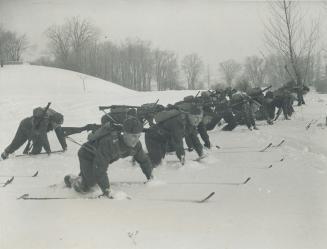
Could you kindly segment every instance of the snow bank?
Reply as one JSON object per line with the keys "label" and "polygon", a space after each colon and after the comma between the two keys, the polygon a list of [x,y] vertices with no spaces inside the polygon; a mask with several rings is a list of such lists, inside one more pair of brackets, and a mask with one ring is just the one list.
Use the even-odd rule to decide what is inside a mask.
{"label": "snow bank", "polygon": [[[0,189],[0,248],[94,248],[197,249],[235,248],[326,249],[327,217],[327,129],[325,124],[327,96],[310,92],[306,98],[307,105],[295,108],[296,113],[291,120],[279,120],[272,127],[263,122],[258,123],[259,131],[250,131],[244,127],[237,127],[233,132],[223,132],[218,128],[209,133],[212,145],[219,145],[220,149],[214,147],[206,152],[208,156],[201,163],[191,160],[196,158],[195,152],[186,154],[186,166],[181,166],[174,155],[168,155],[161,166],[153,170],[156,178],[152,183],[143,184],[145,179],[139,167],[132,165],[130,159],[123,159],[110,166],[108,172],[112,187],[118,200],[96,200],[84,199],[37,201],[15,200],[25,192],[37,197],[61,197],[84,198],[65,186],[63,182],[64,174],[78,173],[77,145],[69,143],[68,152],[49,156],[41,155],[27,158],[21,157],[0,162],[0,182],[4,182],[11,176],[16,176],[12,184]],[[176,91],[139,93],[87,76],[85,93],[78,73],[49,68],[22,65],[0,68],[0,97],[1,112],[0,148],[4,148],[11,140],[21,119],[31,114],[32,107],[52,101],[53,108],[65,114],[65,125],[81,125],[98,122],[101,115],[96,106],[115,104],[140,104],[160,100],[160,104],[172,103],[196,91]],[[217,192],[207,203],[194,203],[213,191]],[[258,151],[269,143],[277,146],[284,138],[286,143],[279,147],[271,147],[265,152]],[[54,136],[49,134],[53,150],[60,148]],[[86,141],[86,133],[73,136],[80,143]],[[33,175],[36,171],[40,172],[37,177],[18,177]],[[241,184],[248,176],[252,179],[246,184]],[[97,187],[91,195],[99,194]],[[315,119],[309,129],[304,128]]]}

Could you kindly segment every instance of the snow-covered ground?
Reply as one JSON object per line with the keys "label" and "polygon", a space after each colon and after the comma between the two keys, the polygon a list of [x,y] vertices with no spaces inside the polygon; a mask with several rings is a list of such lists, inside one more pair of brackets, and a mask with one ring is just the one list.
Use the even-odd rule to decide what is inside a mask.
{"label": "snow-covered ground", "polygon": [[[0,248],[88,248],[92,249],[101,248],[123,249],[127,248],[170,249],[214,249],[218,248],[231,249],[241,248],[254,249],[290,249],[327,249],[327,128],[325,124],[327,96],[311,92],[305,97],[307,105],[295,108],[296,112],[291,121],[279,119],[272,127],[259,121],[259,131],[250,131],[244,127],[239,127],[231,132],[224,132],[217,128],[209,134],[213,145],[219,145],[221,149],[213,148],[205,153],[209,155],[201,163],[193,161],[196,156],[194,152],[186,154],[187,164],[181,167],[174,155],[168,155],[162,165],[154,170],[155,181],[147,185],[141,184],[145,179],[138,166],[133,166],[129,158],[118,161],[109,167],[109,177],[117,200],[97,199],[49,200],[36,201],[16,200],[23,194],[28,193],[33,197],[77,197],[81,195],[64,187],[63,176],[69,173],[78,173],[79,165],[77,155],[78,145],[68,142],[69,149],[65,154],[40,155],[33,157],[19,157],[0,162],[0,176],[0,182],[4,182],[11,176],[16,176],[12,184],[0,189]],[[98,109],[98,105],[123,104],[136,105],[155,101],[159,98],[162,104],[173,103],[196,91],[176,91],[141,93],[129,90],[108,82],[74,72],[58,69],[25,65],[0,67],[0,100],[1,114],[0,147],[1,151],[10,143],[21,119],[31,115],[33,107],[44,106],[51,100],[51,107],[65,115],[65,126],[82,126],[88,123],[98,123],[102,114]],[[52,150],[60,149],[60,145],[52,132],[49,137]],[[271,147],[265,152],[257,152],[269,143],[278,144],[283,138],[285,142],[281,147]],[[216,194],[207,202],[200,204],[192,201],[201,200],[212,191]],[[82,144],[86,139],[86,132],[71,136]],[[244,181],[248,176],[252,179],[245,185],[232,184]],[[36,170],[40,173],[36,178],[18,176],[32,175]],[[304,128],[311,120],[315,120],[309,129]],[[126,200],[125,195],[131,196],[133,200]],[[100,193],[98,189],[93,195]]]}

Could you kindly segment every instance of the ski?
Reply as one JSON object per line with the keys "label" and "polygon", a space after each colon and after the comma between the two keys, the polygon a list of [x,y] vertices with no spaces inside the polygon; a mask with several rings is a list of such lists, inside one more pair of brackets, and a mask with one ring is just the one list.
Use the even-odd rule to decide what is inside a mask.
{"label": "ski", "polygon": [[[99,199],[99,197],[98,196],[86,197],[32,197],[28,194],[27,193],[18,197],[17,200],[73,200],[92,199]],[[211,192],[210,194],[203,199],[199,200],[189,200],[190,202],[199,203],[203,203],[209,200],[215,193],[216,192]],[[132,198],[128,196],[126,199],[128,200],[132,200]],[[160,201],[166,201],[168,200],[157,200]],[[141,199],[145,201],[148,199]],[[110,198],[111,200],[116,198]],[[170,200],[168,201],[173,201],[174,200]],[[178,201],[177,199],[176,201]]]}
{"label": "ski", "polygon": [[195,201],[197,203],[203,203],[210,199],[215,193],[216,192],[211,192],[208,196],[201,200]]}
{"label": "ski", "polygon": [[7,185],[12,183],[14,179],[14,176],[11,177],[11,178],[6,181],[6,182],[0,184],[3,184],[2,187],[6,187]]}
{"label": "ski", "polygon": [[220,151],[217,153],[241,153],[258,152],[265,152],[268,148],[273,147],[272,143],[269,143],[268,145],[261,149],[257,150],[232,150],[235,149],[240,149],[245,148],[243,149],[251,148],[246,146],[242,147],[233,147],[223,148],[219,147],[219,148],[216,146],[217,149],[227,149],[227,151]]}
{"label": "ski", "polygon": [[316,123],[318,121],[316,119],[312,119],[306,126],[307,127],[305,127],[307,131],[311,126],[311,125]]}
{"label": "ski", "polygon": [[279,147],[285,142],[284,138],[282,141],[281,139],[281,142],[276,145],[271,146],[274,147],[276,147],[274,148]]}
{"label": "ski", "polygon": [[[49,153],[45,152],[41,152],[37,154],[22,154],[16,155],[13,157],[11,158],[22,157],[35,157],[39,155],[46,155]],[[53,151],[48,155],[55,154],[59,154],[65,152],[62,150],[55,150],[57,151]]]}
{"label": "ski", "polygon": [[[84,196],[78,197],[32,197],[28,194],[26,193],[16,199],[18,200],[74,200],[91,199],[107,199],[111,200],[115,199],[114,197],[108,198],[102,198],[99,196],[94,196],[82,197]],[[126,197],[127,200],[131,200],[132,198],[129,196]]]}
{"label": "ski", "polygon": [[264,152],[273,145],[271,144],[273,143],[269,143],[267,146],[260,150],[258,151],[260,152]]}
{"label": "ski", "polygon": [[32,175],[16,175],[12,176],[6,175],[0,175],[0,177],[37,177],[38,175],[38,171],[37,171]]}
{"label": "ski", "polygon": [[[247,177],[244,181],[240,182],[165,182],[165,184],[178,185],[236,185],[234,186],[240,185],[244,185],[248,183],[251,179],[251,177]],[[116,184],[121,185],[119,184],[124,184],[137,185],[146,184],[146,182],[136,181],[121,181],[117,182],[112,182],[111,184],[115,185]]]}
{"label": "ski", "polygon": [[247,177],[243,182],[167,182],[167,184],[171,184],[182,185],[182,184],[189,185],[197,184],[202,185],[233,185],[237,186],[240,185],[244,185],[248,183],[251,179],[251,177]]}

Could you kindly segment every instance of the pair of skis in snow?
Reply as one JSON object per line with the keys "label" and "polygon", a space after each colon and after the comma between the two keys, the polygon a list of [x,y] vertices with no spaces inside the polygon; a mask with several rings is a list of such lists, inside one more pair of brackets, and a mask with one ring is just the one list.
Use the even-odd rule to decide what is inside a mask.
{"label": "pair of skis in snow", "polygon": [[[101,198],[97,196],[85,197],[32,197],[28,194],[23,194],[23,195],[17,198],[17,200],[67,200],[86,199],[98,199]],[[198,200],[189,200],[189,202],[198,203],[203,203],[209,200],[215,193],[216,192],[211,192],[209,195],[202,199]],[[128,200],[132,200],[132,198],[130,197],[125,198]],[[115,199],[113,196],[112,198],[108,198],[108,200]],[[164,201],[166,200],[161,200]],[[176,201],[178,201],[177,199]]]}
{"label": "pair of skis in snow", "polygon": [[38,171],[37,171],[32,175],[18,175],[10,176],[4,175],[0,175],[0,177],[11,177],[4,182],[0,182],[0,184],[2,184],[1,188],[2,187],[5,187],[13,182],[14,178],[17,177],[37,177],[38,175]]}
{"label": "pair of skis in snow", "polygon": [[[17,198],[19,200],[67,200],[86,199],[99,199],[99,196],[83,197],[84,196],[78,197],[35,197],[31,196],[27,193]],[[245,181],[237,183],[186,183],[182,182],[178,183],[169,183],[172,184],[216,184],[233,185],[237,186],[240,185],[244,185],[248,183],[251,179],[251,177],[247,177]],[[208,194],[208,195],[201,199],[197,200],[184,200],[191,203],[203,203],[207,201],[215,195],[215,191]],[[131,197],[127,197],[128,201],[133,199]],[[182,201],[180,200],[168,200],[171,201]],[[156,200],[159,201],[168,201],[166,200]]]}

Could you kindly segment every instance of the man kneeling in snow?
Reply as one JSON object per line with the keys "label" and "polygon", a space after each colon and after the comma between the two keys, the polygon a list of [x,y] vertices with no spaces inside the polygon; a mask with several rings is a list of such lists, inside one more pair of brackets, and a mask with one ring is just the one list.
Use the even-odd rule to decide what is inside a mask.
{"label": "man kneeling in snow", "polygon": [[83,144],[78,153],[80,164],[80,176],[76,177],[69,175],[65,176],[64,180],[67,187],[73,187],[75,191],[83,193],[88,192],[91,188],[97,184],[101,189],[104,194],[100,196],[111,198],[110,191],[110,186],[107,172],[109,164],[114,162],[121,158],[124,158],[128,156],[133,156],[140,166],[144,174],[148,180],[152,179],[152,165],[150,160],[143,150],[141,143],[139,139],[144,126],[135,118],[133,117],[126,120],[123,124],[123,134],[112,129],[109,125],[105,125],[101,128],[91,137],[87,143]]}
{"label": "man kneeling in snow", "polygon": [[[51,150],[47,135],[48,131],[54,130],[64,152],[67,148],[66,142],[61,125],[62,125],[64,120],[64,116],[52,109],[45,107],[47,108],[38,107],[33,110],[33,116],[26,118],[21,121],[14,138],[1,155],[1,157],[3,160],[7,159],[9,155],[13,153],[17,150],[27,141],[29,141],[25,148],[23,154],[37,154],[41,153],[43,147],[47,153],[50,154]],[[32,146],[30,146],[30,142],[32,142]]]}

